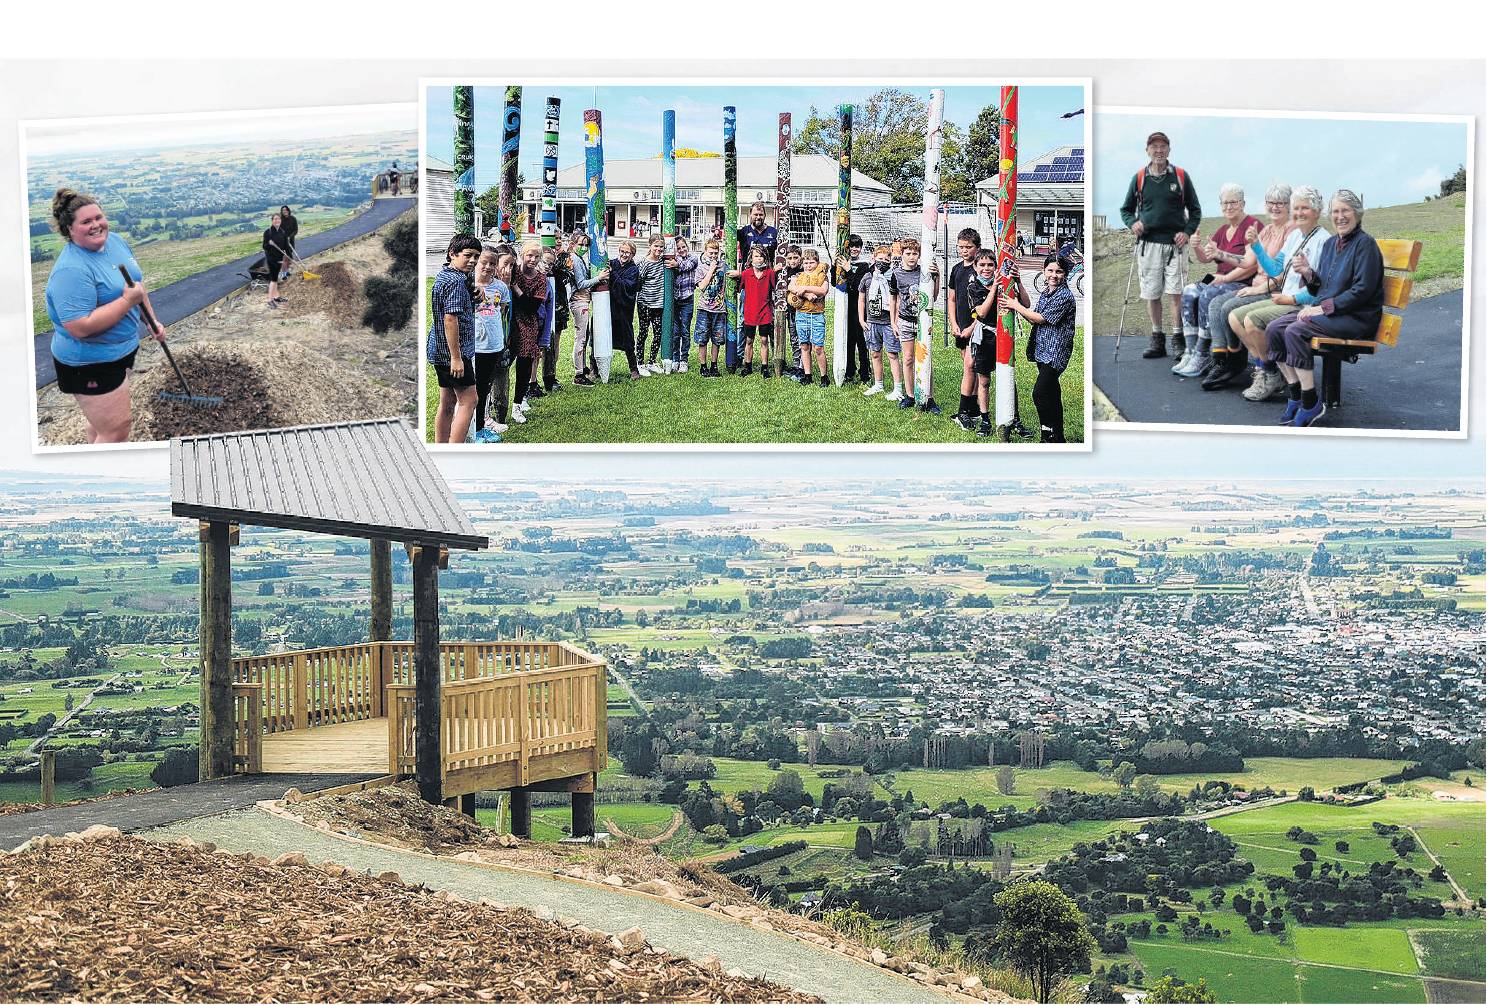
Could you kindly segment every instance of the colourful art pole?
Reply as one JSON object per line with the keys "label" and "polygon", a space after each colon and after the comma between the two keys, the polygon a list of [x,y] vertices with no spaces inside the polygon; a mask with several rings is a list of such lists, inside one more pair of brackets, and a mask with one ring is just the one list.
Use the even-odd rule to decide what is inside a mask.
{"label": "colourful art pole", "polygon": [[556,201],[558,166],[559,121],[561,104],[560,99],[551,96],[546,99],[544,126],[543,174],[539,223],[541,244],[545,248],[556,247],[557,224]]}
{"label": "colourful art pole", "polygon": [[834,383],[841,387],[845,376],[847,353],[849,299],[846,285],[851,272],[847,256],[850,233],[851,195],[851,168],[853,107],[847,103],[839,106],[841,141],[835,231],[835,261],[833,318],[832,363]]}
{"label": "colourful art pole", "polygon": [[[591,274],[597,274],[608,267],[607,246],[608,233],[602,140],[602,116],[597,108],[584,111],[586,181],[587,185],[587,229],[589,240],[589,261]],[[600,382],[609,382],[611,362],[613,354],[610,300],[607,283],[601,282],[591,288],[591,318],[593,352]]]}
{"label": "colourful art pole", "polygon": [[[736,130],[736,110],[734,106],[723,106],[724,231],[724,260],[730,269],[742,269],[747,263],[739,264]],[[730,372],[738,366],[738,280],[730,279],[726,282],[725,299],[727,315],[726,332],[725,365]]]}
{"label": "colourful art pole", "polygon": [[[776,226],[780,246],[789,243],[789,213],[791,189],[791,151],[792,129],[791,112],[780,112],[778,119],[778,148],[776,206]],[[773,355],[778,376],[783,376],[787,366],[793,366],[795,362],[788,359],[789,329],[788,315],[782,298],[775,305],[774,351]]]}
{"label": "colourful art pole", "polygon": [[[549,96],[546,100],[544,124],[543,171],[539,219],[540,239],[543,247],[556,249],[557,220],[556,208],[559,120],[561,103],[559,98]],[[542,346],[548,349],[560,335],[556,328],[556,280],[549,275],[548,285],[547,343]]]}
{"label": "colourful art pole", "polygon": [[[665,110],[662,114],[662,148],[663,182],[661,217],[662,236],[664,241],[663,256],[674,260],[676,253],[676,164],[675,149],[676,115],[675,110]],[[666,360],[666,370],[671,371],[680,360],[676,339],[673,338],[676,316],[675,291],[675,269],[663,269],[662,357]]]}
{"label": "colourful art pole", "polygon": [[518,170],[521,112],[522,86],[511,85],[506,88],[503,118],[503,129],[501,153],[501,170],[498,199],[499,203],[499,216],[498,225],[501,237],[504,241],[511,243],[517,240],[515,225],[519,195]]}
{"label": "colourful art pole", "polygon": [[[997,288],[1000,293],[1012,294],[1012,276],[1016,267],[1017,128],[1018,92],[1017,86],[1002,86],[1000,100],[1000,156],[997,207],[998,242],[997,251]],[[1015,420],[1015,385],[1012,360],[1014,350],[1013,329],[1015,314],[1007,312],[997,314],[995,384],[995,415],[999,438],[1006,442],[1010,437],[1010,428]]]}
{"label": "colourful art pole", "polygon": [[926,133],[925,168],[921,221],[921,280],[919,288],[918,338],[915,347],[915,397],[920,409],[938,414],[939,410],[933,398],[932,369],[932,336],[935,284],[928,267],[934,259],[939,214],[940,174],[939,166],[941,147],[944,95],[943,89],[933,89],[931,93]]}
{"label": "colourful art pole", "polygon": [[474,99],[472,86],[454,86],[453,91],[453,107],[455,124],[454,137],[454,170],[456,181],[454,196],[454,225],[456,234],[470,234],[474,230],[474,191],[473,178],[474,156]]}

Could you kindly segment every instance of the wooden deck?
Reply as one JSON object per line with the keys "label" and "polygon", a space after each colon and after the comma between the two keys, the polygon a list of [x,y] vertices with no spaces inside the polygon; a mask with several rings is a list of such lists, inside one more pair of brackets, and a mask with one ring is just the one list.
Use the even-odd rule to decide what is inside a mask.
{"label": "wooden deck", "polygon": [[[446,643],[440,646],[441,705],[439,770],[445,799],[488,789],[541,789],[592,794],[597,774],[607,763],[607,682],[604,661],[568,645],[536,642]],[[412,646],[402,642],[378,642],[243,658],[233,660],[233,762],[237,771],[271,774],[310,772],[385,773],[403,777],[415,773],[417,724]]]}
{"label": "wooden deck", "polygon": [[389,769],[388,722],[386,716],[265,735],[262,740],[261,771],[266,774],[313,772],[386,773]]}

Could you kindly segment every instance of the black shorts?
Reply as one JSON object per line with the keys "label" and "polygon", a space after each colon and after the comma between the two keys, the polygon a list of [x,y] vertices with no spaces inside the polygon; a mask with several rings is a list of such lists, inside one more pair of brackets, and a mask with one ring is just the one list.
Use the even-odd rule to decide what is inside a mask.
{"label": "black shorts", "polygon": [[994,373],[996,362],[996,332],[992,330],[983,333],[981,343],[976,348],[974,362],[974,372],[980,376],[989,377]]}
{"label": "black shorts", "polygon": [[119,359],[113,361],[73,366],[54,359],[58,389],[65,394],[91,396],[107,394],[117,389],[123,384],[128,372],[133,369],[138,348]]}
{"label": "black shorts", "polygon": [[464,367],[462,376],[457,378],[452,375],[448,365],[434,362],[439,388],[462,389],[476,386],[475,366],[473,357],[463,358]]}
{"label": "black shorts", "polygon": [[957,335],[953,337],[956,350],[962,352],[970,345],[970,338],[967,336],[961,336]]}

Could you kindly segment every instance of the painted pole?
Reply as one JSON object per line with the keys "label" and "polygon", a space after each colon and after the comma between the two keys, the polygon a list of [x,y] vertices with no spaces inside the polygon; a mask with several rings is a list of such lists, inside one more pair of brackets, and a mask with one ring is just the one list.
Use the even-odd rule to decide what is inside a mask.
{"label": "painted pole", "polygon": [[[723,106],[724,231],[724,259],[730,269],[743,269],[747,263],[739,263],[736,128],[736,110],[734,106]],[[725,365],[730,372],[738,366],[738,279],[727,279],[725,297],[727,315],[726,330]]]}
{"label": "painted pole", "polygon": [[544,126],[543,175],[539,223],[541,244],[545,248],[555,248],[557,229],[556,198],[557,188],[560,99],[551,96],[546,99]]}
{"label": "painted pole", "polygon": [[[788,226],[791,190],[791,161],[792,121],[790,112],[780,112],[778,118],[777,187],[776,192],[778,247],[790,242]],[[793,366],[795,362],[788,359],[789,328],[788,313],[782,297],[775,305],[774,351],[773,355],[777,376],[783,376],[787,366]]]}
{"label": "painted pole", "polygon": [[839,106],[841,140],[835,230],[836,253],[835,258],[832,364],[834,383],[841,387],[845,376],[847,351],[848,294],[846,285],[851,274],[850,263],[847,259],[848,243],[850,236],[852,135],[853,109],[849,103]]}
{"label": "painted pole", "polygon": [[[589,240],[589,262],[592,275],[608,268],[607,243],[608,234],[602,139],[602,116],[598,109],[584,111],[586,181],[587,185],[587,228]],[[607,282],[600,282],[591,289],[591,319],[594,358],[600,381],[608,384],[613,353],[609,294]]]}
{"label": "painted pole", "polygon": [[934,281],[927,266],[933,262],[939,213],[940,177],[939,166],[941,147],[944,95],[943,89],[932,89],[928,113],[925,154],[925,175],[922,201],[921,228],[921,279],[919,289],[919,335],[915,345],[915,397],[920,409],[936,413],[940,410],[933,400],[932,366],[932,329],[934,317]]}
{"label": "painted pole", "polygon": [[454,140],[454,169],[456,180],[454,199],[454,222],[455,232],[461,234],[471,234],[474,228],[474,188],[473,179],[474,157],[474,99],[472,86],[455,86],[453,90],[453,107],[455,123]]}
{"label": "painted pole", "polygon": [[[1000,98],[1000,157],[997,211],[998,233],[997,290],[1012,296],[1012,277],[1016,262],[1017,124],[1018,92],[1017,86],[1002,86]],[[1010,426],[1015,420],[1015,384],[1012,363],[1014,313],[1006,312],[997,314],[995,384],[995,412],[999,438],[1006,442],[1010,435]]]}
{"label": "painted pole", "polygon": [[[561,103],[559,98],[550,96],[546,99],[544,124],[543,171],[540,204],[539,225],[541,245],[556,250],[557,223],[556,206],[559,122]],[[556,329],[556,280],[549,274],[548,287],[547,343],[543,345],[544,351],[556,345],[561,333]]]}
{"label": "painted pole", "polygon": [[506,88],[503,118],[503,129],[501,155],[501,173],[499,187],[499,215],[498,224],[501,238],[508,243],[514,243],[518,237],[515,226],[519,196],[518,169],[521,114],[522,86],[511,85]]}
{"label": "painted pole", "polygon": [[[663,185],[661,215],[661,226],[664,243],[663,258],[676,259],[676,163],[675,150],[676,114],[674,110],[665,110],[662,114],[662,147]],[[662,320],[663,355],[668,370],[680,360],[674,332],[676,316],[675,289],[676,269],[663,267],[663,309]]]}

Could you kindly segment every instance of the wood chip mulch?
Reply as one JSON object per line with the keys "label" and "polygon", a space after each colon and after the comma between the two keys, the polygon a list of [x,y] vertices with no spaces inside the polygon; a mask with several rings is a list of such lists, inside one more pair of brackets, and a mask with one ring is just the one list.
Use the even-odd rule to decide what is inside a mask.
{"label": "wood chip mulch", "polygon": [[0,859],[0,1001],[185,1002],[189,1001],[420,1002],[552,1001],[713,1002],[818,1001],[759,979],[737,978],[647,946],[625,946],[603,933],[541,921],[531,914],[494,904],[466,902],[405,884],[391,874],[376,878],[328,865],[266,859],[110,835],[96,840],[42,840]]}

